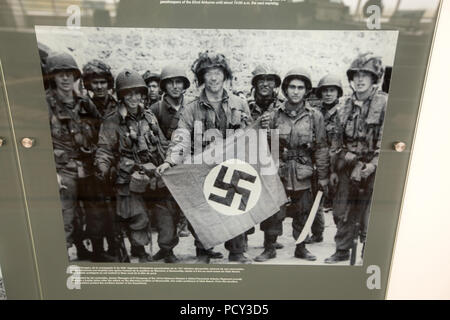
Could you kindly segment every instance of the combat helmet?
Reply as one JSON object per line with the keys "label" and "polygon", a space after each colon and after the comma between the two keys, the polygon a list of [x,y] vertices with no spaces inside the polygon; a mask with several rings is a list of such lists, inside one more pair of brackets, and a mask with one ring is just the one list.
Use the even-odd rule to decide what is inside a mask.
{"label": "combat helmet", "polygon": [[293,79],[299,79],[305,82],[306,92],[308,92],[312,89],[312,85],[311,78],[309,73],[305,68],[301,67],[296,67],[287,72],[287,73],[283,80],[282,85],[282,90],[286,97],[286,92],[289,82]]}
{"label": "combat helmet", "polygon": [[219,53],[215,53],[208,50],[204,52],[199,53],[199,57],[195,60],[191,68],[192,72],[196,75],[197,82],[200,87],[204,82],[204,77],[205,71],[209,68],[218,67],[222,69],[225,75],[225,79],[232,80],[232,72],[226,59],[224,55]]}
{"label": "combat helmet", "polygon": [[338,98],[342,97],[343,94],[342,83],[340,79],[337,75],[332,74],[328,74],[322,78],[319,82],[317,87],[316,94],[319,99],[322,99],[322,91],[325,87],[329,87],[333,86],[337,88],[338,90]]}
{"label": "combat helmet", "polygon": [[256,87],[256,84],[259,77],[264,76],[273,76],[275,79],[275,87],[279,87],[281,84],[281,79],[280,77],[275,70],[265,65],[261,64],[256,66],[254,70],[252,72],[252,78],[251,83],[253,87]]}
{"label": "combat helmet", "polygon": [[142,76],[147,85],[152,81],[156,81],[159,84],[161,78],[160,74],[156,73],[153,73],[149,70],[147,70]]}
{"label": "combat helmet", "polygon": [[116,78],[115,83],[117,94],[120,100],[124,91],[135,88],[139,89],[143,95],[146,95],[148,90],[144,80],[141,75],[137,72],[133,70],[128,69],[124,69],[118,74]]}
{"label": "combat helmet", "polygon": [[81,72],[76,62],[72,56],[67,53],[63,52],[61,53],[56,53],[47,57],[47,72],[51,75],[58,71],[68,70],[73,72],[75,80],[79,79],[81,75]]}
{"label": "combat helmet", "polygon": [[165,85],[167,81],[167,80],[175,78],[182,78],[182,79],[184,83],[184,89],[188,89],[190,86],[190,82],[186,75],[185,71],[181,68],[176,66],[169,65],[169,66],[164,67],[161,72],[160,85],[161,90],[165,90]]}
{"label": "combat helmet", "polygon": [[350,67],[347,71],[347,77],[349,82],[353,80],[354,74],[360,71],[365,71],[371,73],[375,77],[376,83],[380,81],[384,73],[384,69],[383,67],[381,58],[373,55],[371,51],[367,53],[361,54],[352,62]]}
{"label": "combat helmet", "polygon": [[83,68],[83,82],[87,90],[92,90],[91,83],[92,78],[97,77],[101,77],[105,78],[108,84],[108,89],[112,89],[114,85],[114,79],[112,75],[110,66],[97,59],[93,59],[86,64]]}

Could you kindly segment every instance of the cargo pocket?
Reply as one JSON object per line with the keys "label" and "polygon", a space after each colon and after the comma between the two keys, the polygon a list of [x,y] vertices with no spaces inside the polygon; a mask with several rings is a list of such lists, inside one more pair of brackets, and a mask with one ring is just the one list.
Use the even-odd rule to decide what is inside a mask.
{"label": "cargo pocket", "polygon": [[130,187],[130,191],[136,193],[140,194],[145,193],[146,189],[150,182],[150,179],[145,173],[136,171],[131,176]]}

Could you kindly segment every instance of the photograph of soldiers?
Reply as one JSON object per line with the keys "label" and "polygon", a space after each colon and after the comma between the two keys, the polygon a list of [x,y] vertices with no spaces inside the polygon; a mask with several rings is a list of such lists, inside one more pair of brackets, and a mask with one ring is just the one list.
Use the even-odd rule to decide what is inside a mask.
{"label": "photograph of soldiers", "polygon": [[[82,28],[76,33],[64,28],[38,27],[36,33],[40,47],[46,47],[43,71],[55,162],[69,259],[97,262],[234,264],[313,265],[362,265],[375,177],[381,150],[381,141],[388,96],[382,89],[383,84],[389,83],[384,71],[393,67],[398,33],[391,31],[336,31]],[[226,139],[230,130],[254,128],[263,130],[272,152],[276,149],[280,188],[288,200],[274,215],[253,223],[254,227],[212,247],[205,247],[199,237],[200,230],[186,218],[180,205],[163,181],[164,175],[182,164],[187,159],[211,147],[211,140],[194,135],[194,128],[199,122],[203,131],[214,132],[214,138]],[[312,207],[319,190],[323,195],[318,210],[313,212]],[[178,130],[189,133],[189,147]],[[304,42],[303,46],[291,46],[296,40]],[[104,42],[112,37],[118,41]]]}

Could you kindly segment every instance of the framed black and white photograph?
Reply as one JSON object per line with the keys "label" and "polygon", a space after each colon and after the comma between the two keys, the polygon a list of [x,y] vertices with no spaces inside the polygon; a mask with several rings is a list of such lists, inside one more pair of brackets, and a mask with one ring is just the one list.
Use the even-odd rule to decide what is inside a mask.
{"label": "framed black and white photograph", "polygon": [[[398,31],[329,31],[189,29],[82,28],[72,31],[65,28],[38,27],[36,34],[42,59],[58,181],[60,189],[69,258],[99,262],[235,263],[278,264],[361,264],[367,235],[371,198],[380,149],[391,75],[393,70]],[[235,167],[227,164],[238,156],[229,153],[217,154],[210,161],[204,157],[178,168],[191,154],[200,155],[213,141],[224,140],[221,145],[235,145],[244,162]],[[260,163],[264,139],[250,139],[257,136],[246,132],[249,149],[236,130],[268,133],[274,170],[265,170]],[[250,180],[239,176],[252,173]],[[166,176],[158,172],[170,168]]]}
{"label": "framed black and white photograph", "polygon": [[0,8],[0,156],[2,162],[0,204],[0,252],[3,280],[8,298],[47,299],[187,299],[202,300],[257,299],[384,299],[387,294],[392,261],[428,66],[442,2],[385,0],[225,1],[42,1],[21,1],[6,1]]}

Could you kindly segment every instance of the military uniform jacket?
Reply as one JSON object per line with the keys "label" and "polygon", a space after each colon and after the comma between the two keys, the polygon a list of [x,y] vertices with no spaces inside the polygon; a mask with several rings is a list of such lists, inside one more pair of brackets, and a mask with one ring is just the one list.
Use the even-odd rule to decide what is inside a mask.
{"label": "military uniform jacket", "polygon": [[161,100],[151,105],[150,108],[151,112],[153,112],[158,120],[161,129],[165,136],[168,141],[170,141],[172,134],[177,128],[181,113],[184,107],[182,102],[178,110],[170,104],[168,100],[164,96]]}
{"label": "military uniform jacket", "polygon": [[96,154],[96,166],[104,165],[108,168],[115,168],[117,171],[117,184],[126,184],[130,182],[131,176],[138,166],[147,163],[151,163],[157,167],[163,162],[167,143],[155,116],[151,111],[140,108],[136,115],[129,114],[124,105],[120,104],[117,110],[110,114],[101,125],[98,144],[98,148]]}
{"label": "military uniform jacket", "polygon": [[94,127],[96,131],[97,141],[100,129],[101,124],[106,118],[108,116],[112,113],[117,110],[118,104],[116,100],[112,95],[108,94],[106,98],[101,100],[98,100],[94,98],[91,99],[94,104],[96,107],[101,117],[101,118],[97,120],[94,124]]}
{"label": "military uniform jacket", "polygon": [[271,112],[281,106],[281,105],[283,101],[275,97],[272,100],[268,105],[267,108],[263,108],[259,105],[258,104],[254,94],[247,101],[251,114],[252,120],[256,120],[266,112]]}
{"label": "military uniform jacket", "polygon": [[46,98],[49,109],[50,124],[56,165],[57,169],[63,169],[66,171],[73,172],[75,177],[82,177],[86,175],[92,174],[92,167],[93,153],[95,149],[96,138],[95,129],[92,124],[100,119],[100,115],[95,106],[89,99],[73,93],[73,103],[64,103],[58,96],[56,90],[50,89],[46,92]]}
{"label": "military uniform jacket", "polygon": [[351,97],[347,98],[343,106],[340,110],[340,120],[342,124],[343,136],[343,153],[350,152],[356,155],[358,160],[367,163],[371,163],[377,166],[380,152],[384,119],[387,103],[387,94],[375,88],[369,98],[364,101],[358,101],[355,94]]}
{"label": "military uniform jacket", "polygon": [[[203,150],[207,145],[209,141],[205,141],[205,132],[212,129],[216,130],[218,135],[224,138],[228,129],[243,129],[252,122],[249,108],[246,101],[234,95],[229,95],[225,89],[221,104],[225,117],[221,117],[211,104],[208,101],[204,89],[198,97],[186,105],[181,113],[176,134],[173,134],[167,154],[166,158],[166,162],[173,164],[180,164],[189,155],[193,153],[192,147],[196,145],[201,145]],[[194,134],[194,127],[196,133],[203,133],[202,135]]]}
{"label": "military uniform jacket", "polygon": [[340,152],[342,144],[342,127],[339,115],[339,110],[341,107],[340,101],[336,100],[334,104],[330,106],[328,106],[322,103],[318,104],[315,106],[322,114],[324,119],[324,123],[326,132],[327,143],[329,148],[330,160],[330,168],[334,168],[335,163],[337,154]]}
{"label": "military uniform jacket", "polygon": [[279,173],[286,189],[295,191],[309,189],[311,186],[311,182],[315,166],[317,169],[318,178],[323,180],[328,178],[329,164],[329,158],[325,127],[323,116],[318,110],[310,106],[308,102],[305,102],[305,106],[298,111],[289,112],[286,107],[286,103],[284,103],[277,109],[271,113],[271,117],[269,125],[271,129],[279,129],[280,167]]}

